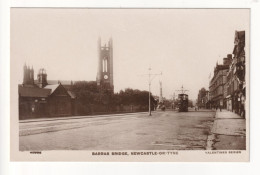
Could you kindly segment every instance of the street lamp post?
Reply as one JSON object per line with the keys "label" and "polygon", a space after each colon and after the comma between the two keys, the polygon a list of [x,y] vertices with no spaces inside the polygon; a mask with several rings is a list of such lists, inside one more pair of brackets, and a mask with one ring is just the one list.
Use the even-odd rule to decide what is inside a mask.
{"label": "street lamp post", "polygon": [[[151,116],[151,94],[150,89],[151,83],[149,81],[149,116]],[[150,76],[149,77],[150,79]]]}
{"label": "street lamp post", "polygon": [[143,74],[141,75],[143,76],[147,76],[148,75],[149,81],[148,80],[149,90],[149,116],[151,116],[151,83],[154,78],[158,75],[162,75],[162,71],[160,74],[151,74],[151,67],[149,67],[148,71],[149,69],[149,74]]}
{"label": "street lamp post", "polygon": [[149,67],[148,71],[149,69],[149,75],[148,73],[149,79],[149,83],[148,81],[149,85],[149,116],[153,115],[151,113],[151,83],[154,78],[158,75],[162,75],[162,71],[160,74],[151,74],[151,67]]}
{"label": "street lamp post", "polygon": [[151,69],[149,66],[149,116],[151,116],[151,74],[150,73]]}

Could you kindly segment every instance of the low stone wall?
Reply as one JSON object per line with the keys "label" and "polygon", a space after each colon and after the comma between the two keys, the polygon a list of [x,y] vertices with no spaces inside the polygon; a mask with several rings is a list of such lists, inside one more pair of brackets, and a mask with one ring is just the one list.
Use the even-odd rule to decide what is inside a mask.
{"label": "low stone wall", "polygon": [[110,105],[89,105],[87,106],[78,106],[77,112],[78,113],[74,115],[88,115],[103,114],[120,113],[138,112],[148,111],[148,106],[144,106],[130,105],[118,105],[114,106]]}

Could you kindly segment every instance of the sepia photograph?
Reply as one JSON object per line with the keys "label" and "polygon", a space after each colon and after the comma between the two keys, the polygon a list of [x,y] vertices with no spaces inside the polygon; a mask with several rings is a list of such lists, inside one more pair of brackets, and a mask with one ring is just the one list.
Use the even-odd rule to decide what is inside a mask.
{"label": "sepia photograph", "polygon": [[249,88],[250,9],[217,9],[131,8],[10,8],[10,56],[11,128],[11,160],[36,161],[174,161],[235,161],[244,162],[249,161]]}

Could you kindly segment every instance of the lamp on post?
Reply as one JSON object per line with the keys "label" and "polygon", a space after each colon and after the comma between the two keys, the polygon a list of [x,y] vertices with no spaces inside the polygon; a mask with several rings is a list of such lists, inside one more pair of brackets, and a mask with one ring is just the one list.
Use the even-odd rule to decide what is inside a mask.
{"label": "lamp on post", "polygon": [[151,78],[150,70],[151,72],[151,67],[149,67],[148,71],[149,69],[149,116],[151,116],[151,91],[150,93],[151,89],[151,83],[150,76]]}
{"label": "lamp on post", "polygon": [[149,67],[149,73],[147,74],[143,74],[140,76],[148,76],[149,80],[148,78],[149,92],[149,116],[153,115],[151,113],[151,83],[154,78],[158,75],[162,75],[162,71],[160,74],[151,74],[151,67]]}
{"label": "lamp on post", "polygon": [[149,116],[153,115],[151,113],[151,83],[154,78],[158,75],[162,75],[162,71],[160,74],[151,74],[151,67],[149,67],[148,71],[149,69],[149,75],[148,73],[149,79],[149,83],[148,81],[149,85]]}

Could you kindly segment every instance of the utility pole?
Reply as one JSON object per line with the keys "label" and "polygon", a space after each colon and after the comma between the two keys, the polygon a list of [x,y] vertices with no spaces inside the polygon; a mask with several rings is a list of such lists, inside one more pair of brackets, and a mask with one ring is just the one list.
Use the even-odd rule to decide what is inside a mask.
{"label": "utility pole", "polygon": [[151,83],[154,78],[158,75],[162,75],[162,71],[160,74],[151,74],[151,67],[149,67],[148,71],[150,72],[147,74],[142,74],[147,76],[148,74],[149,80],[148,82],[149,86],[149,116],[151,116]]}
{"label": "utility pole", "polygon": [[163,103],[163,99],[162,90],[162,81],[159,81],[160,89],[160,93],[159,102],[162,103]]}
{"label": "utility pole", "polygon": [[151,79],[150,81],[151,77],[151,74],[150,73],[151,69],[149,66],[149,116],[151,116]]}
{"label": "utility pole", "polygon": [[175,91],[173,94],[173,105],[175,101]]}
{"label": "utility pole", "polygon": [[171,97],[172,97],[172,108],[174,111],[175,105],[175,91]]}

